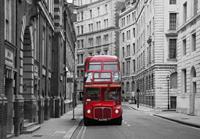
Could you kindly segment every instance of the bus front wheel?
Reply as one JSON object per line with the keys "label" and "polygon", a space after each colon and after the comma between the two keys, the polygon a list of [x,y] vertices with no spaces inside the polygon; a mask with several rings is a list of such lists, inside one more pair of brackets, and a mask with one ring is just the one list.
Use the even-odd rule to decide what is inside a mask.
{"label": "bus front wheel", "polygon": [[86,118],[84,118],[84,124],[85,126],[89,126],[90,124],[90,120]]}
{"label": "bus front wheel", "polygon": [[122,125],[122,116],[116,119],[115,120],[116,125]]}

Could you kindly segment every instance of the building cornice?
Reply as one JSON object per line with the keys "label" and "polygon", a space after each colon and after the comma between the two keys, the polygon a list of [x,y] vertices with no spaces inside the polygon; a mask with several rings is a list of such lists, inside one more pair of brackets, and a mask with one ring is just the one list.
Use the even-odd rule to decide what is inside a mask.
{"label": "building cornice", "polygon": [[132,12],[136,12],[135,8],[135,4],[134,6],[130,7],[126,10],[124,12],[120,13],[119,18],[122,18],[123,16],[128,14]]}
{"label": "building cornice", "polygon": [[149,67],[148,68],[144,68],[143,70],[136,72],[136,76],[134,77],[138,78],[143,75],[144,75],[144,72],[146,72],[157,69],[174,69],[176,72],[177,68],[177,64],[169,64],[165,63],[167,64],[153,64]]}
{"label": "building cornice", "polygon": [[120,33],[123,29],[124,30],[130,27],[135,25],[137,23],[135,22],[132,23],[124,27],[120,28]]}
{"label": "building cornice", "polygon": [[76,36],[78,37],[82,37],[83,36],[95,34],[100,33],[105,31],[114,30],[118,29],[118,27],[116,27],[112,26],[112,27],[107,28],[96,31],[91,32],[78,35]]}
{"label": "building cornice", "polygon": [[37,3],[39,4],[39,6],[44,14],[50,25],[53,31],[54,31],[54,24],[52,23],[54,23],[51,17],[48,12],[44,7],[42,3],[42,2]]}
{"label": "building cornice", "polygon": [[198,13],[196,14],[198,15],[191,17],[193,18],[191,18],[185,23],[179,27],[177,29],[178,34],[180,31],[185,30],[185,28],[189,25],[195,23],[193,22],[197,22],[196,21],[200,16],[200,12]]}
{"label": "building cornice", "polygon": [[77,10],[81,10],[82,9],[87,8],[92,5],[99,4],[97,3],[106,2],[104,1],[109,2],[113,0],[106,0],[108,1],[104,0],[100,0],[87,4],[80,6],[77,7]]}

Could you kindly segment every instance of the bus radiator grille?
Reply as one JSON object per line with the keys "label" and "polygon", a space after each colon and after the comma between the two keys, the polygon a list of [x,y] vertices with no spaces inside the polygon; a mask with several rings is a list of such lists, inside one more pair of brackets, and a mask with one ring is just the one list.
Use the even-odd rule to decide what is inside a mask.
{"label": "bus radiator grille", "polygon": [[111,108],[107,108],[103,107],[104,108],[95,108],[94,113],[94,118],[97,119],[101,120],[102,119],[111,119]]}

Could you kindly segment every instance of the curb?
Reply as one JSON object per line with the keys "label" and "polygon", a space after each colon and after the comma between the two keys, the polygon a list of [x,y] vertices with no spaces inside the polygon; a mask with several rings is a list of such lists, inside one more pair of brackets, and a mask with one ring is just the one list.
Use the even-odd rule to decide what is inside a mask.
{"label": "curb", "polygon": [[171,118],[162,116],[161,115],[153,114],[154,116],[158,117],[169,120],[175,122],[179,123],[190,126],[198,128],[200,128],[200,125],[193,123],[183,121]]}

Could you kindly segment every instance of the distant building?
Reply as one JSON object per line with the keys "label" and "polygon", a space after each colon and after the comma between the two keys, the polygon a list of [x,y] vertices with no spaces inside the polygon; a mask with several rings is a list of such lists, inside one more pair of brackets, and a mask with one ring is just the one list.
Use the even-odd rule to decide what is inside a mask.
{"label": "distant building", "polygon": [[130,98],[132,94],[133,95],[136,90],[135,85],[136,65],[136,9],[135,5],[136,3],[128,1],[126,1],[125,6],[125,8],[121,10],[119,21],[120,33],[119,38],[120,42],[119,47],[119,55],[121,64],[122,82],[122,90],[123,94],[122,94],[124,98]]}
{"label": "distant building", "polygon": [[137,6],[136,10],[137,20],[136,46],[137,46],[136,50],[137,68],[136,85],[140,90],[140,102],[145,105],[160,109],[176,109],[177,83],[177,54],[176,50],[177,32],[176,33],[177,21],[178,6],[176,3],[167,1],[161,1],[157,0],[153,1],[149,0],[142,0],[137,2]]}
{"label": "distant building", "polygon": [[77,72],[78,86],[77,91],[80,92],[83,90],[83,82],[82,80],[84,64],[84,60],[87,56],[96,55],[118,55],[119,51],[119,41],[118,22],[119,14],[118,16],[118,11],[123,7],[123,3],[121,3],[125,0],[92,0],[94,1],[88,0],[83,1],[81,0],[75,0],[74,3],[77,7],[77,20],[75,24],[74,23],[75,27],[77,36],[77,43],[76,47],[77,51],[76,50],[77,56]]}
{"label": "distant building", "polygon": [[[177,31],[176,33],[177,21],[178,6],[176,3],[167,1],[161,1],[157,0],[153,1],[149,0],[139,0],[141,1],[126,0],[126,7],[128,8],[123,11],[120,23],[125,25],[125,29],[121,28],[120,43],[122,47],[120,54],[124,57],[121,64],[124,82],[124,87],[123,89],[125,93],[139,89],[140,90],[139,94],[134,95],[139,95],[139,102],[144,105],[155,108],[162,109],[176,109],[177,83],[177,62],[176,51]],[[135,10],[135,17],[136,23],[133,22],[131,25],[126,24],[131,20],[132,15],[128,12],[131,7],[134,12]],[[135,39],[133,36],[129,41],[130,35],[134,36],[133,30],[130,29],[135,27]],[[135,51],[134,48],[134,44],[130,44],[135,42]],[[123,43],[123,39],[125,39],[125,43]],[[135,6],[131,5],[135,3]]]}
{"label": "distant building", "polygon": [[200,15],[200,5],[200,1],[198,0],[184,0],[180,1],[176,1],[179,6],[179,22],[177,30],[178,32],[177,53],[178,53],[177,57],[178,61],[178,70],[177,68],[178,76],[178,91],[177,106],[177,110],[178,112],[182,112],[187,114],[196,115],[200,116],[200,61]]}

